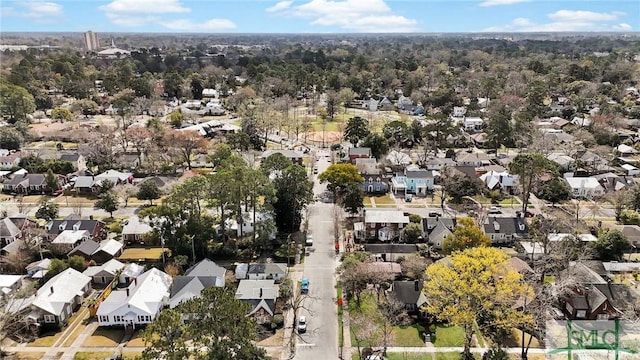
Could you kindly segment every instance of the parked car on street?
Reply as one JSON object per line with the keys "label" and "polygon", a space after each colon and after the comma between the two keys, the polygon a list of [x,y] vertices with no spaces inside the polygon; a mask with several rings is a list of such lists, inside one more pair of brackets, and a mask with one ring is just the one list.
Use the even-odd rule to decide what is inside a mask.
{"label": "parked car on street", "polygon": [[308,293],[309,289],[309,281],[307,278],[303,278],[301,281],[301,293],[305,294]]}
{"label": "parked car on street", "polygon": [[301,333],[305,333],[307,328],[306,316],[300,316],[298,323],[298,332]]}

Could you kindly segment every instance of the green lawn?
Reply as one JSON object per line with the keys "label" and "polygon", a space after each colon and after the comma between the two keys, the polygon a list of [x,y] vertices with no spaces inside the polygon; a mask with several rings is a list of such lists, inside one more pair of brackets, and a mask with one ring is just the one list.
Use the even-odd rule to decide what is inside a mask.
{"label": "green lawn", "polygon": [[372,207],[372,205],[370,197],[367,197],[367,196],[363,198],[363,205],[366,207]]}
{"label": "green lawn", "polygon": [[436,337],[435,341],[434,346],[439,347],[458,347],[463,346],[464,340],[464,332],[462,328],[455,326],[450,326],[441,324],[436,326]]}
{"label": "green lawn", "polygon": [[490,204],[492,200],[482,195],[475,195],[477,196],[473,196],[472,198],[480,203],[485,204]]}
{"label": "green lawn", "polygon": [[425,330],[423,326],[419,324],[414,324],[407,326],[395,326],[393,330],[394,332],[394,338],[395,342],[394,346],[405,347],[418,347],[425,346],[424,340],[424,336]]}
{"label": "green lawn", "polygon": [[[335,120],[333,121],[327,121],[325,129],[325,131],[339,131],[339,126],[340,122]],[[313,131],[321,131],[323,130],[323,126],[322,121],[313,121],[312,123]]]}
{"label": "green lawn", "polygon": [[510,197],[499,202],[500,205],[505,206],[517,206],[521,205],[521,203],[518,199],[514,197]]}
{"label": "green lawn", "polygon": [[377,196],[374,197],[374,201],[376,205],[395,205],[396,203],[394,198],[392,198],[389,194],[385,194],[387,195]]}

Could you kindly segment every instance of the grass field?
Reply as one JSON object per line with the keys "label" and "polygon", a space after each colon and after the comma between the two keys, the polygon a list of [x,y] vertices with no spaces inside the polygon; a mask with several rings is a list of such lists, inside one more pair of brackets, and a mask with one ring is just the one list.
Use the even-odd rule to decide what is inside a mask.
{"label": "grass field", "polygon": [[394,198],[393,198],[388,194],[385,195],[372,197],[376,205],[395,205],[396,203]]}
{"label": "grass field", "polygon": [[[103,360],[112,356],[114,352],[77,352],[73,360]],[[125,360],[132,360],[136,358],[142,354],[139,352],[123,352],[122,354]]]}
{"label": "grass field", "polygon": [[425,346],[424,338],[423,333],[424,335],[425,330],[423,326],[419,324],[414,324],[407,326],[395,326],[393,329],[395,346],[406,347],[418,347]]}
{"label": "grass field", "polygon": [[131,339],[127,342],[127,346],[132,347],[145,347],[145,343],[142,337],[141,330],[136,330],[136,331]]}
{"label": "grass field", "polygon": [[462,328],[455,326],[450,326],[439,324],[436,328],[436,337],[435,341],[434,346],[439,347],[458,347],[463,346],[464,340],[464,333]]}
{"label": "grass field", "polygon": [[62,332],[58,332],[56,333],[48,333],[41,336],[37,339],[27,344],[28,347],[47,347],[52,346]]}
{"label": "grass field", "polygon": [[89,347],[114,347],[118,345],[124,336],[124,329],[107,329],[97,328],[91,336],[87,338],[83,345]]}
{"label": "grass field", "polygon": [[45,354],[46,353],[38,352],[17,352],[16,355],[15,359],[18,360],[37,360],[42,358]]}
{"label": "grass field", "polygon": [[[130,260],[130,261],[142,259],[149,260],[160,260],[162,257],[162,248],[126,248],[122,254],[119,258],[121,260]],[[164,250],[168,253],[167,249]]]}

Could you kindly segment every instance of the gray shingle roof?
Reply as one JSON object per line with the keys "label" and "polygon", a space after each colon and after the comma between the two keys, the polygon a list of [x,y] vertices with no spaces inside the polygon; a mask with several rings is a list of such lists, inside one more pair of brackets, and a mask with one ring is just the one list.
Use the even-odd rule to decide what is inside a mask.
{"label": "gray shingle roof", "polygon": [[365,251],[375,254],[388,253],[404,253],[408,254],[410,253],[414,253],[418,251],[417,245],[413,244],[365,244]]}

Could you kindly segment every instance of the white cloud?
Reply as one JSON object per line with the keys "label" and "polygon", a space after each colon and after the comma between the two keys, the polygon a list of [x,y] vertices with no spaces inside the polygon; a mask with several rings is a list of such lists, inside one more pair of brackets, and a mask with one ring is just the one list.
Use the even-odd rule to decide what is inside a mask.
{"label": "white cloud", "polygon": [[179,0],[115,0],[110,3],[99,7],[99,9],[111,14],[150,14],[173,13],[184,13],[189,12],[192,10],[185,7],[180,4]]}
{"label": "white cloud", "polygon": [[509,5],[519,3],[528,2],[531,0],[487,0],[480,3],[479,6],[483,7],[487,7],[505,5]]}
{"label": "white cloud", "polygon": [[623,31],[629,31],[633,30],[632,26],[626,23],[621,23],[614,26],[615,31],[616,30]]}
{"label": "white cloud", "polygon": [[627,23],[614,24],[610,23],[617,20],[627,15],[622,12],[618,12],[600,13],[587,11],[560,10],[546,15],[552,21],[545,23],[537,23],[527,18],[516,18],[510,24],[489,27],[481,31],[488,32],[565,32],[588,31],[627,31],[633,28]]}
{"label": "white cloud", "polygon": [[208,31],[229,30],[237,28],[236,27],[235,23],[227,19],[220,19],[214,18],[201,23],[194,22],[188,19],[166,20],[159,23],[168,29],[176,31],[191,31],[195,32]]}
{"label": "white cloud", "polygon": [[280,1],[273,6],[266,9],[267,12],[276,12],[284,10],[288,8],[292,5],[293,1]]}
{"label": "white cloud", "polygon": [[622,12],[600,13],[589,11],[558,10],[560,11],[546,15],[551,19],[555,21],[571,21],[569,22],[578,21],[615,21],[620,17],[626,14]]}
{"label": "white cloud", "polygon": [[357,32],[413,32],[418,30],[417,21],[394,13],[383,0],[311,0],[306,3],[296,6],[287,5],[275,12],[287,17],[311,19],[311,25],[337,27],[347,30]]}
{"label": "white cloud", "polygon": [[11,9],[15,12],[9,11],[8,14],[25,17],[37,19],[46,19],[53,20],[53,18],[58,17],[63,15],[63,7],[56,3],[51,2],[33,1],[28,1],[24,2],[16,2],[15,4],[20,7],[25,9],[22,11],[15,9]]}
{"label": "white cloud", "polygon": [[150,24],[155,23],[161,20],[156,16],[151,16],[143,15],[139,16],[133,15],[127,15],[111,13],[105,13],[106,17],[114,24],[119,26],[128,27],[139,27]]}

